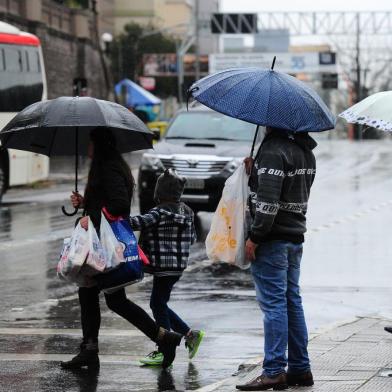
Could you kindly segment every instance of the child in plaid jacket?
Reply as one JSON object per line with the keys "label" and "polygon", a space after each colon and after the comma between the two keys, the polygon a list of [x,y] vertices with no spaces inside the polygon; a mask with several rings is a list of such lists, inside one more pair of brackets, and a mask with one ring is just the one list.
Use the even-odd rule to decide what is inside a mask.
{"label": "child in plaid jacket", "polygon": [[[193,358],[196,354],[204,335],[204,331],[192,330],[168,305],[172,289],[181,277],[183,272],[187,266],[191,244],[195,243],[196,237],[194,222],[194,214],[190,207],[180,201],[184,188],[186,180],[172,170],[166,170],[158,179],[155,189],[154,196],[157,206],[143,215],[130,217],[130,222],[133,230],[141,232],[140,242],[143,250],[150,260],[150,265],[145,271],[153,274],[153,286],[150,300],[150,304],[155,320],[160,327],[180,333],[185,337],[185,344],[189,351],[189,358]],[[145,365],[160,365],[164,356],[158,351],[154,351],[139,361]]]}

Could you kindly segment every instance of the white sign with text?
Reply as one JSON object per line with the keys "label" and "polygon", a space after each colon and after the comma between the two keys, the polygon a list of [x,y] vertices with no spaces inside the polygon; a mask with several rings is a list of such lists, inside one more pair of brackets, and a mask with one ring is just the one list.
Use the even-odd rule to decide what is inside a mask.
{"label": "white sign with text", "polygon": [[209,54],[209,73],[215,73],[229,68],[250,67],[257,67],[263,69],[270,69],[275,54],[276,56],[276,61],[274,69],[283,72],[293,74],[300,73],[337,72],[336,61],[336,54],[327,52],[314,52],[292,53],[284,52],[286,53],[237,53]]}

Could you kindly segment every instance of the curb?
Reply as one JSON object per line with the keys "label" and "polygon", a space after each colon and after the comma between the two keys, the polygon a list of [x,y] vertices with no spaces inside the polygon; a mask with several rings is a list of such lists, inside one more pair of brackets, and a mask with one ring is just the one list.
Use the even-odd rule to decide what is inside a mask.
{"label": "curb", "polygon": [[[247,374],[249,374],[255,370],[262,365],[262,356],[250,358],[244,362],[239,365],[237,371],[230,376],[211,384],[207,385],[196,390],[196,392],[211,392],[215,391],[226,383],[232,381],[236,378],[245,378]],[[350,325],[355,323],[362,319],[366,319],[370,318],[379,319],[376,317],[360,317],[358,316],[335,323],[329,325],[321,329],[315,333],[312,333],[310,339],[309,337],[309,342],[322,335],[326,334],[335,329],[341,327]]]}

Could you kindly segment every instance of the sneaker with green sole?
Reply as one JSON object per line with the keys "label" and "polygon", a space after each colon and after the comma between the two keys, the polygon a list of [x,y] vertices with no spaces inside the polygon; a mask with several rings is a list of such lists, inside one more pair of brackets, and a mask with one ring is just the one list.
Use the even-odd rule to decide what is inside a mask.
{"label": "sneaker with green sole", "polygon": [[157,351],[154,351],[150,353],[145,357],[139,360],[139,361],[142,365],[149,366],[161,366],[163,362],[164,358],[163,354],[161,352]]}
{"label": "sneaker with green sole", "polygon": [[197,353],[200,345],[205,335],[205,332],[203,331],[196,330],[192,330],[189,336],[185,337],[185,346],[187,346],[189,359],[193,359]]}

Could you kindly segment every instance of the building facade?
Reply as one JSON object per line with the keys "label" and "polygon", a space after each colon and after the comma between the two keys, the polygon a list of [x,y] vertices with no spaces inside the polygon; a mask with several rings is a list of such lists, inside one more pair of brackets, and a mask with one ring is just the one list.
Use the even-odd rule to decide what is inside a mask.
{"label": "building facade", "polygon": [[[35,34],[40,38],[42,46],[45,63],[48,88],[48,98],[54,98],[65,95],[74,95],[74,80],[85,80],[87,84],[87,94],[95,97],[106,98],[108,94],[100,50],[100,33],[105,30],[114,31],[112,18],[104,20],[96,19],[89,3],[87,8],[80,7],[74,8],[67,6],[65,1],[43,0],[0,0],[0,20],[14,25],[22,30]],[[105,6],[107,10],[114,7],[114,1],[106,0],[95,3],[101,7]],[[97,20],[99,30],[97,38],[95,24]]]}
{"label": "building facade", "polygon": [[126,24],[133,22],[143,25],[153,25],[157,30],[161,29],[167,33],[182,39],[188,34],[193,35],[195,30],[195,21],[196,11],[198,12],[199,28],[199,45],[201,54],[208,54],[218,50],[218,38],[211,34],[209,22],[212,13],[219,11],[220,0],[135,0],[131,1],[127,0],[114,0],[114,30],[117,35],[123,31]]}

